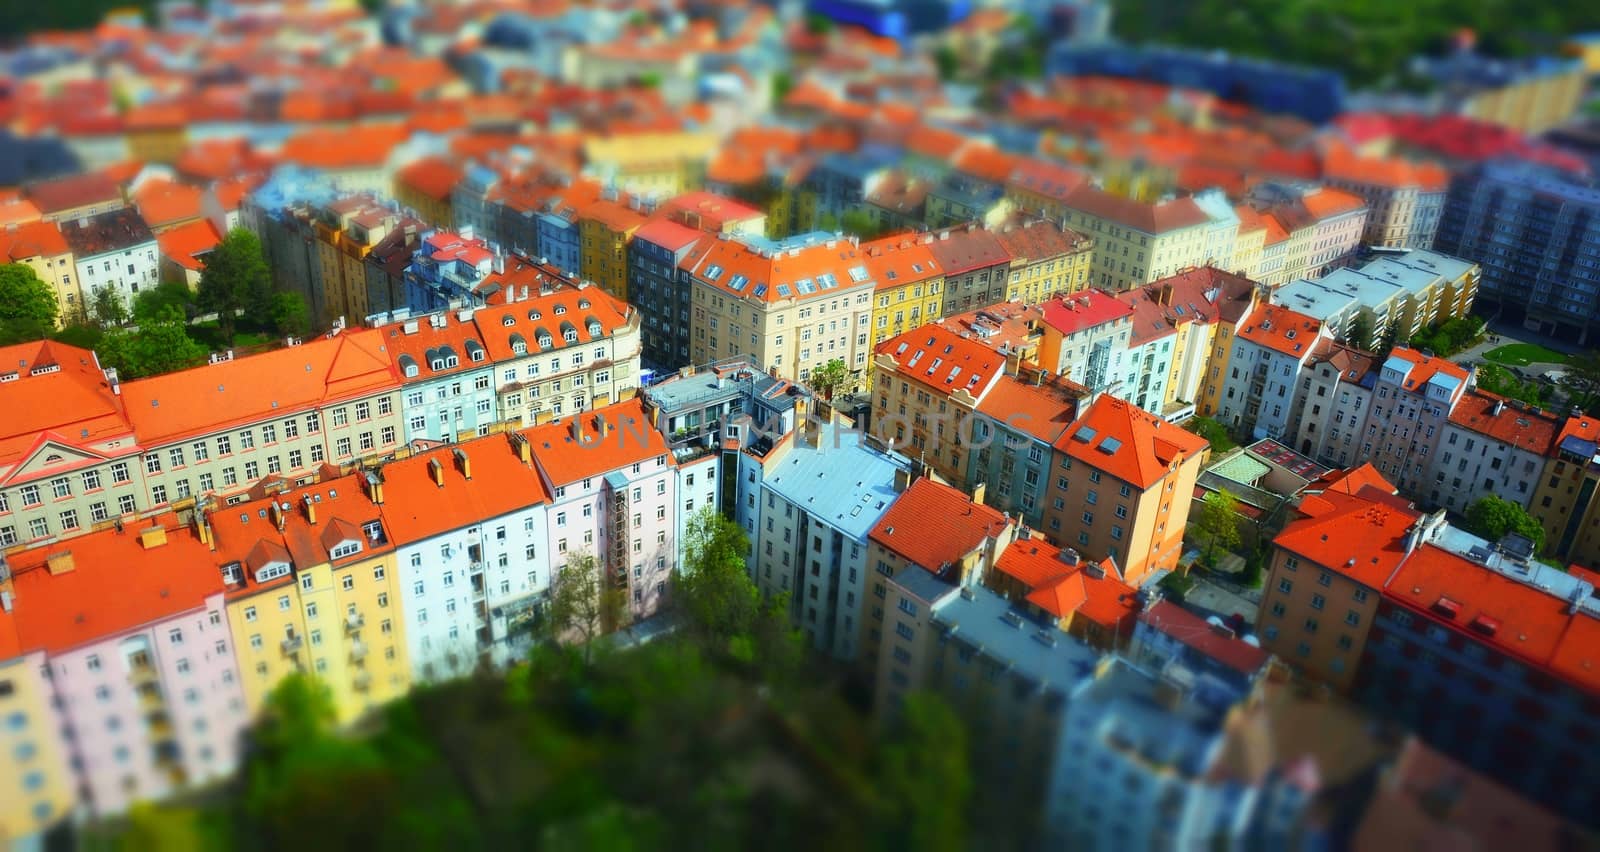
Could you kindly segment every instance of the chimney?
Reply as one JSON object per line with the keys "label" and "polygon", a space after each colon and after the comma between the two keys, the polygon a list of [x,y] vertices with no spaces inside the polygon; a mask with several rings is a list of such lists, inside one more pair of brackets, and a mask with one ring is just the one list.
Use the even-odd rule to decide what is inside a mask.
{"label": "chimney", "polygon": [[508,432],[508,434],[513,450],[522,463],[527,464],[531,462],[531,445],[526,436],[519,432]]}
{"label": "chimney", "polygon": [[894,489],[897,494],[905,492],[909,487],[911,480],[911,476],[910,471],[904,468],[896,468],[894,478]]}
{"label": "chimney", "polygon": [[271,511],[271,518],[277,530],[281,532],[285,529],[289,504],[285,502],[278,501],[274,498],[272,502]]}
{"label": "chimney", "polygon": [[1078,552],[1074,549],[1070,547],[1062,547],[1058,555],[1059,560],[1068,566],[1075,566],[1079,564],[1080,560]]}
{"label": "chimney", "polygon": [[978,504],[983,504],[986,497],[986,491],[987,485],[986,481],[980,481],[974,487],[971,494],[972,502]]}
{"label": "chimney", "polygon": [[305,514],[308,524],[313,525],[317,523],[315,503],[310,493],[303,495],[302,502]]}
{"label": "chimney", "polygon": [[442,463],[441,463],[437,457],[429,459],[428,465],[430,476],[437,488],[444,488],[444,471]]}
{"label": "chimney", "polygon": [[464,479],[471,480],[472,476],[470,459],[466,452],[460,448],[452,449],[452,455],[458,469],[461,473]]}
{"label": "chimney", "polygon": [[147,550],[162,546],[167,543],[167,537],[166,530],[159,526],[153,526],[140,531],[140,542],[142,547]]}
{"label": "chimney", "polygon": [[363,479],[368,498],[374,505],[381,505],[383,501],[383,478],[380,471],[374,470],[365,472]]}
{"label": "chimney", "polygon": [[210,548],[214,545],[212,530],[209,523],[210,500],[197,503],[195,511],[195,533],[200,542]]}
{"label": "chimney", "polygon": [[595,419],[597,431],[600,438],[605,438],[609,433],[610,426],[608,421],[603,414],[597,414]]}
{"label": "chimney", "polygon": [[52,577],[72,572],[75,567],[73,553],[69,550],[50,554],[47,558],[47,570]]}
{"label": "chimney", "polygon": [[581,411],[572,417],[569,426],[570,437],[572,441],[581,444],[584,442],[584,438],[583,417]]}

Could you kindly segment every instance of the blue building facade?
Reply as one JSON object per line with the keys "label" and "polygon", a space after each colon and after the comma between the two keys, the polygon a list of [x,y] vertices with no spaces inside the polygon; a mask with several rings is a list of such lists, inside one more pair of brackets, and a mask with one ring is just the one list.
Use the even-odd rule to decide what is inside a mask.
{"label": "blue building facade", "polygon": [[1291,66],[1211,52],[1165,47],[1140,47],[1118,44],[1083,45],[1063,43],[1052,50],[1046,66],[1050,75],[1122,77],[1211,92],[1221,98],[1249,105],[1264,111],[1293,115],[1321,125],[1343,112],[1346,93],[1343,77],[1331,71]]}

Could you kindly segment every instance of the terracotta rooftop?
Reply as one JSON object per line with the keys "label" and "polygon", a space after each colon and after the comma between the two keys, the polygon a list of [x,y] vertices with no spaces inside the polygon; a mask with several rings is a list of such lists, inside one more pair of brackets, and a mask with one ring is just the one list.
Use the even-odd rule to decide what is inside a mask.
{"label": "terracotta rooftop", "polygon": [[[384,502],[381,508],[384,521],[397,546],[412,543],[500,517],[527,507],[550,501],[549,494],[534,464],[523,462],[507,434],[481,437],[455,445],[420,453],[403,460],[385,464],[382,469]],[[464,453],[473,475],[468,479],[453,454],[456,449]],[[442,474],[443,486],[438,485],[433,478],[434,462]]]}
{"label": "terracotta rooftop", "polygon": [[1237,337],[1297,360],[1304,360],[1318,341],[1322,326],[1320,321],[1282,306],[1269,304],[1250,316],[1237,332]]}
{"label": "terracotta rooftop", "polygon": [[1011,522],[1000,512],[980,503],[974,503],[970,495],[924,476],[911,484],[892,504],[869,534],[871,540],[931,573],[938,574],[982,546],[985,540],[999,535]]}
{"label": "terracotta rooftop", "polygon": [[70,249],[56,223],[39,221],[33,221],[0,231],[0,261],[14,262],[34,257],[50,258],[67,253]]}
{"label": "terracotta rooftop", "polygon": [[122,201],[121,189],[114,180],[99,172],[89,172],[77,175],[34,183],[27,187],[27,195],[43,214],[49,215],[81,207]]}
{"label": "terracotta rooftop", "polygon": [[1041,306],[1044,322],[1064,335],[1069,335],[1105,324],[1133,317],[1133,308],[1104,290],[1090,289],[1068,295],[1053,297]]}
{"label": "terracotta rooftop", "polygon": [[938,324],[928,324],[881,342],[874,350],[876,355],[887,355],[896,362],[898,377],[914,381],[942,395],[950,395],[961,389],[980,400],[1004,373],[1006,359],[995,350],[975,340],[966,338],[955,332]]}
{"label": "terracotta rooftop", "polygon": [[1276,546],[1318,565],[1345,575],[1370,588],[1381,589],[1406,555],[1404,536],[1420,517],[1416,511],[1380,498],[1384,492],[1368,485],[1355,496],[1332,490],[1302,498],[1297,511],[1307,516],[1288,524],[1274,540]]}
{"label": "terracotta rooftop", "polygon": [[1055,442],[1055,449],[1091,467],[1106,473],[1141,490],[1147,490],[1168,474],[1169,468],[1207,450],[1210,445],[1204,438],[1142,410],[1123,400],[1104,394],[1097,398],[1064,435]]}
{"label": "terracotta rooftop", "polygon": [[1130,626],[1139,609],[1136,590],[1119,580],[1115,564],[1109,559],[1099,563],[1084,560],[1070,548],[1060,548],[1038,537],[1015,540],[1000,556],[995,565],[996,570],[1016,580],[1028,589],[1026,600],[1060,619],[1076,613],[1107,629],[1122,630]]}
{"label": "terracotta rooftop", "polygon": [[1521,449],[1541,455],[1547,454],[1556,444],[1556,437],[1563,423],[1550,413],[1529,411],[1525,405],[1514,405],[1505,398],[1474,387],[1464,394],[1450,411],[1449,419],[1451,423]]}
{"label": "terracotta rooftop", "polygon": [[1209,220],[1204,211],[1190,198],[1181,198],[1159,203],[1149,203],[1123,197],[1085,183],[1074,190],[1064,199],[1065,206],[1096,218],[1149,234],[1155,235],[1206,224]]}
{"label": "terracotta rooftop", "polygon": [[200,271],[204,265],[201,256],[215,248],[223,238],[209,220],[200,219],[175,227],[157,236],[156,240],[162,256],[187,270]]}
{"label": "terracotta rooftop", "polygon": [[1269,653],[1228,633],[1223,633],[1205,620],[1174,603],[1163,600],[1138,616],[1139,621],[1157,632],[1170,636],[1199,653],[1245,675],[1254,675],[1268,661]]}
{"label": "terracotta rooftop", "polygon": [[[600,476],[623,467],[667,455],[668,450],[664,435],[652,425],[640,399],[634,399],[570,416],[564,419],[522,430],[530,442],[533,455],[552,487],[561,487],[586,478]],[[603,428],[599,421],[602,417],[606,421]]]}

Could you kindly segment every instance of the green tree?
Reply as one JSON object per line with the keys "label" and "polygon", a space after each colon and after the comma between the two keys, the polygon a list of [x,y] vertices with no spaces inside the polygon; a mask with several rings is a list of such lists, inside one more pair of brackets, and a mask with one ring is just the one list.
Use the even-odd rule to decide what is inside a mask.
{"label": "green tree", "polygon": [[879,236],[886,230],[872,213],[859,209],[852,209],[847,211],[840,217],[838,230],[865,239],[873,239]]}
{"label": "green tree", "polygon": [[271,314],[271,282],[270,275],[258,238],[246,229],[236,228],[228,233],[206,258],[198,289],[198,303],[203,310],[218,313],[218,325],[224,340],[229,345],[233,343],[238,312],[243,310],[247,317],[264,322]]}
{"label": "green tree", "polygon": [[1600,351],[1591,350],[1585,353],[1573,356],[1568,359],[1560,384],[1569,397],[1571,404],[1593,413],[1600,404]]}
{"label": "green tree", "polygon": [[940,79],[947,81],[954,79],[960,70],[960,58],[956,50],[950,44],[941,44],[934,52],[934,59]]}
{"label": "green tree", "polygon": [[43,339],[54,330],[59,308],[56,297],[49,284],[39,278],[31,267],[20,263],[0,264],[0,345]]}
{"label": "green tree", "polygon": [[774,105],[781,104],[792,90],[794,85],[792,75],[786,71],[778,71],[772,75],[770,83],[771,89],[771,98]]}
{"label": "green tree", "polygon": [[108,332],[101,341],[98,353],[103,364],[117,369],[121,378],[130,379],[170,372],[198,365],[206,360],[207,350],[189,336],[185,319],[178,308],[169,306],[140,325],[138,331],[119,329]]}
{"label": "green tree", "polygon": [[966,803],[973,789],[970,773],[966,729],[948,705],[937,696],[927,693],[912,693],[906,697],[884,749],[878,783],[892,812],[889,821],[899,842],[892,844],[898,848],[950,852],[967,849]]}
{"label": "green tree", "polygon": [[1237,510],[1238,499],[1225,490],[1209,492],[1202,501],[1201,511],[1195,525],[1197,533],[1206,539],[1206,557],[1208,564],[1214,561],[1217,548],[1230,550],[1240,544],[1241,536],[1239,528],[1240,516]]}
{"label": "green tree", "polygon": [[103,328],[108,329],[125,325],[131,317],[128,307],[117,290],[111,287],[101,287],[94,292],[91,310],[92,319]]}
{"label": "green tree", "polygon": [[687,522],[684,537],[684,559],[673,579],[674,601],[686,618],[692,630],[715,646],[725,646],[737,637],[747,637],[752,634],[761,611],[760,595],[746,570],[745,555],[750,547],[744,529],[708,505],[701,508]]}
{"label": "green tree", "polygon": [[53,339],[66,344],[92,350],[97,350],[104,336],[104,332],[95,326],[86,324],[76,324],[67,326],[53,335]]}
{"label": "green tree", "polygon": [[1227,452],[1238,446],[1229,434],[1226,428],[1212,418],[1194,416],[1182,424],[1184,429],[1204,438],[1210,443],[1213,455],[1219,455]]}
{"label": "green tree", "polygon": [[813,389],[822,394],[824,398],[831,401],[836,393],[846,389],[851,379],[849,370],[843,359],[834,359],[811,371],[808,382]]}
{"label": "green tree", "polygon": [[592,553],[579,552],[570,555],[553,580],[546,615],[553,638],[559,641],[574,638],[583,645],[585,662],[591,661],[593,642],[607,632],[622,626],[626,612],[625,591],[606,578],[598,560]]}
{"label": "green tree", "polygon": [[278,291],[271,296],[271,316],[273,327],[279,335],[294,336],[305,334],[310,326],[309,309],[303,296],[297,292],[289,291]]}
{"label": "green tree", "polygon": [[132,308],[132,315],[135,322],[142,323],[167,314],[169,308],[175,308],[187,318],[189,310],[195,301],[195,294],[182,282],[166,282],[153,289],[142,291],[135,297]]}
{"label": "green tree", "polygon": [[1543,547],[1545,532],[1540,523],[1518,504],[1491,494],[1480,498],[1468,507],[1465,513],[1465,529],[1491,542],[1496,542],[1509,533],[1518,533],[1533,541],[1536,551]]}
{"label": "green tree", "polygon": [[823,15],[813,13],[806,16],[806,27],[808,32],[813,35],[825,35],[831,33],[835,28],[834,22],[829,18]]}
{"label": "green tree", "polygon": [[1349,345],[1361,349],[1370,351],[1373,344],[1373,327],[1371,321],[1365,316],[1359,315],[1350,322],[1343,340]]}

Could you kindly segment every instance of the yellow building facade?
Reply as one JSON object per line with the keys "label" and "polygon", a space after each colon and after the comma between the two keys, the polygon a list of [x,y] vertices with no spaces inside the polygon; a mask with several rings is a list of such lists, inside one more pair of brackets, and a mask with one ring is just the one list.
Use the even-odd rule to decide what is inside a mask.
{"label": "yellow building facade", "polygon": [[10,643],[11,658],[0,662],[0,718],[7,722],[0,726],[0,848],[15,848],[16,841],[44,830],[68,815],[76,802],[74,783],[68,767],[68,756],[58,730],[59,718],[51,706],[51,689],[40,675],[46,664],[43,651],[25,655],[16,653],[16,639],[8,615],[0,612],[0,629],[9,635],[0,637],[0,644]]}
{"label": "yellow building facade", "polygon": [[586,208],[578,217],[580,244],[579,268],[582,276],[596,283],[609,294],[626,301],[628,297],[628,272],[627,247],[634,233],[647,221],[642,213],[620,201],[602,200]]}

